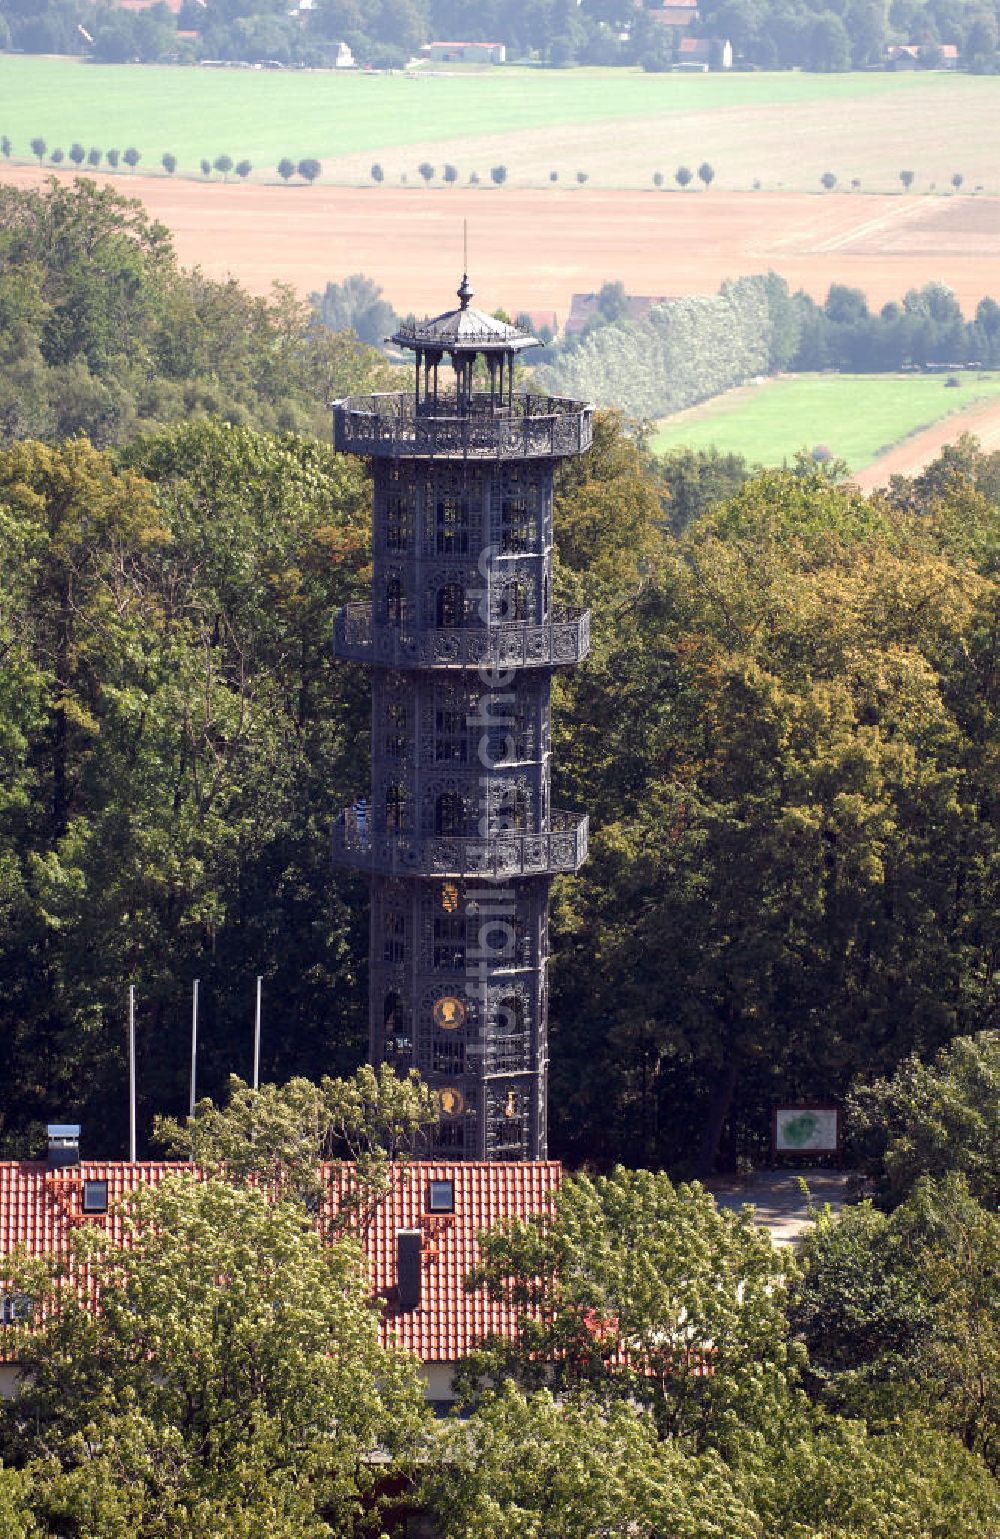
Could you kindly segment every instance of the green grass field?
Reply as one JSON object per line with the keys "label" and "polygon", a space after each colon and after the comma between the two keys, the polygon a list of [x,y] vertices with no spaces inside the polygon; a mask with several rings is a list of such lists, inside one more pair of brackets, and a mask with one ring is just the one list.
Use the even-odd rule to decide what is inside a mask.
{"label": "green grass field", "polygon": [[722,451],[739,453],[752,463],[774,466],[792,458],[799,449],[811,450],[821,443],[856,471],[873,461],[885,449],[942,418],[966,409],[984,398],[1000,396],[1000,373],[960,375],[961,388],[947,388],[942,375],[807,375],[782,377],[757,387],[744,387],[660,422],[651,444],[660,453],[683,446],[698,449],[714,446]]}
{"label": "green grass field", "polygon": [[775,115],[827,107],[831,123],[857,120],[871,105],[899,103],[908,121],[952,122],[975,118],[981,86],[994,83],[934,73],[811,75],[788,72],[766,75],[658,75],[619,69],[548,70],[507,68],[449,77],[418,73],[390,76],[325,72],[94,65],[73,59],[0,55],[0,131],[12,139],[16,159],[30,159],[29,139],[37,135],[65,150],[74,140],[104,148],[134,145],[143,153],[142,169],[155,169],[164,150],[176,154],[183,170],[195,170],[200,159],[226,152],[270,169],[282,155],[334,159],[436,141],[494,140],[540,130],[721,112],[734,116],[734,138],[746,137],[737,109],[766,114],[773,134]]}

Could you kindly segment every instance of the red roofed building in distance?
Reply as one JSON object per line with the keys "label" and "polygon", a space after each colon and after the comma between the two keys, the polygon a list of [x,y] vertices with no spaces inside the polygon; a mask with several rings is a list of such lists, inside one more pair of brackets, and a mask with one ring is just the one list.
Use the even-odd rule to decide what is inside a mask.
{"label": "red roofed building in distance", "polygon": [[697,67],[705,69],[730,70],[733,64],[733,51],[731,41],[719,39],[685,36],[680,38],[678,46],[678,63],[680,67]]}
{"label": "red roofed building in distance", "polygon": [[[451,1380],[456,1364],[487,1334],[513,1332],[514,1310],[490,1300],[484,1292],[466,1293],[464,1280],[479,1262],[478,1233],[506,1219],[547,1211],[560,1184],[561,1166],[550,1161],[477,1163],[469,1162],[421,1162],[398,1168],[392,1189],[359,1235],[369,1260],[373,1297],[382,1304],[382,1340],[399,1344],[420,1359],[428,1399],[439,1403],[452,1399]],[[45,1162],[0,1162],[0,1258],[22,1245],[31,1257],[66,1253],[72,1231],[84,1225],[101,1225],[117,1243],[125,1237],[116,1205],[142,1185],[157,1186],[168,1174],[191,1171],[189,1164],[168,1162],[115,1162],[88,1160],[55,1168]],[[334,1214],[352,1179],[349,1165],[326,1168],[327,1196],[318,1222]],[[0,1363],[0,1395],[9,1396],[18,1372],[16,1362]],[[0,1294],[5,1319],[14,1301]]]}
{"label": "red roofed building in distance", "polygon": [[132,12],[139,12],[151,9],[154,5],[162,3],[172,15],[178,16],[183,8],[184,0],[116,0],[117,8]]}
{"label": "red roofed building in distance", "polygon": [[[599,313],[599,295],[595,292],[590,293],[576,293],[572,295],[570,312],[563,333],[568,336],[578,333]],[[626,313],[632,321],[640,321],[646,319],[654,307],[667,302],[674,296],[652,296],[630,295],[626,297]]]}
{"label": "red roofed building in distance", "polygon": [[649,12],[651,19],[658,25],[681,30],[691,27],[698,18],[697,0],[664,0],[663,4],[653,7]]}

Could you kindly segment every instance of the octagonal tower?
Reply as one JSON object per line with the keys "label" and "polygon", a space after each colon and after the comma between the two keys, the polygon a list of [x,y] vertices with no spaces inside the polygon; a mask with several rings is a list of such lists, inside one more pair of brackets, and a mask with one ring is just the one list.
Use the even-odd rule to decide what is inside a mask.
{"label": "octagonal tower", "polygon": [[336,448],[370,457],[374,481],[373,602],[340,610],[335,628],[335,654],[373,667],[371,791],[338,817],[333,832],[333,862],[370,875],[370,1053],[372,1062],[419,1070],[436,1092],[442,1115],[431,1152],[475,1159],[537,1159],[546,1157],[548,895],[553,874],[577,870],[587,854],[587,818],[550,806],[550,686],[552,669],[581,661],[589,646],[589,613],[554,609],[551,594],[553,476],[556,459],[585,452],[593,438],[590,405],[515,389],[516,360],[537,339],[470,306],[471,289],[463,276],[458,309],[399,330],[391,340],[414,354],[413,391],[346,398],[333,404]]}

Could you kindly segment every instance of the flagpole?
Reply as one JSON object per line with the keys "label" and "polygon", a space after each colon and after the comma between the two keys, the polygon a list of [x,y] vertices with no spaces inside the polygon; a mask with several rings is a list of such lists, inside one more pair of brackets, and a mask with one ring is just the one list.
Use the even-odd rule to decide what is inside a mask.
{"label": "flagpole", "polygon": [[195,979],[193,983],[192,1007],[191,1049],[190,1090],[190,1100],[189,1113],[193,1118],[196,1101],[196,1076],[199,994],[200,979]]}
{"label": "flagpole", "polygon": [[256,998],[254,1036],[253,1069],[253,1088],[256,1092],[259,1088],[260,1048],[261,1028],[261,1012],[262,976],[258,975],[256,979]]}
{"label": "flagpole", "polygon": [[130,984],[129,992],[128,1043],[129,1069],[129,1158],[131,1163],[136,1163],[136,1083],[135,1060],[135,986]]}

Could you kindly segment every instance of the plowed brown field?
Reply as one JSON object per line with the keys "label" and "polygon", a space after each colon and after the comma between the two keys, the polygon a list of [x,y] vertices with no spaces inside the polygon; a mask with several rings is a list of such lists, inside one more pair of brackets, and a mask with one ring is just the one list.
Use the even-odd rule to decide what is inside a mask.
{"label": "plowed brown field", "polygon": [[[172,229],[181,261],[214,276],[232,274],[258,293],[278,278],[306,293],[359,271],[378,281],[397,310],[434,311],[447,307],[462,264],[462,222],[468,220],[470,269],[480,304],[566,316],[571,295],[619,278],[632,294],[712,293],[723,279],[771,269],[820,298],[833,280],[856,285],[877,305],[929,280],[952,285],[968,314],[982,295],[1000,288],[1000,199],[981,196],[880,196],[762,192],[649,192],[598,189],[380,188],[232,185],[121,175],[109,179],[119,190],[143,198],[151,214]],[[42,174],[29,168],[10,168],[2,178],[23,185],[38,185]]]}

